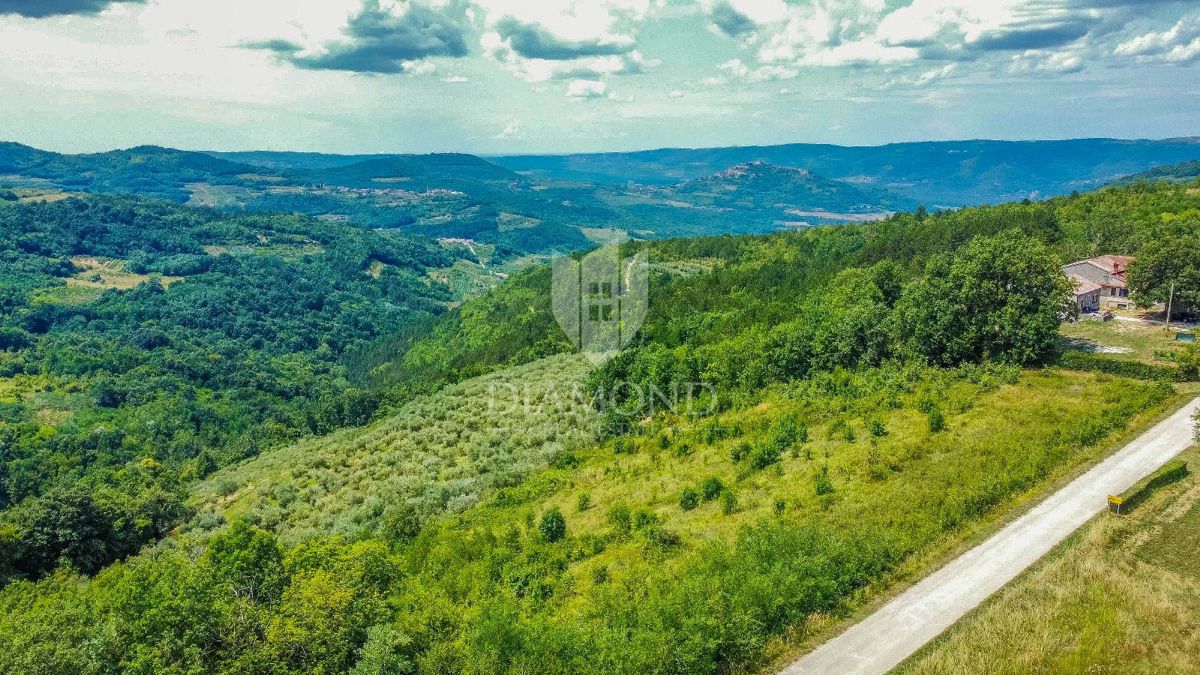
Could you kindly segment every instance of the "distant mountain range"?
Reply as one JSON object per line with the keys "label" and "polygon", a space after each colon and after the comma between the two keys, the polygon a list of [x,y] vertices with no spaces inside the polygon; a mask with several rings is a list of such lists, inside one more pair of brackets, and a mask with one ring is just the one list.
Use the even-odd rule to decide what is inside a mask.
{"label": "distant mountain range", "polygon": [[757,161],[783,166],[802,167],[826,177],[887,190],[933,207],[970,205],[1055,196],[1097,188],[1122,177],[1163,165],[1200,159],[1200,138],[1182,138],[1162,140],[1087,139],[1052,141],[1001,141],[979,140],[907,143],[856,147],[816,144],[797,144],[699,149],[664,149],[635,152],[563,155],[500,156],[487,159],[531,178],[611,183],[670,184],[713,174],[733,165]]}
{"label": "distant mountain range", "polygon": [[262,151],[225,153],[188,151],[149,146],[99,153],[72,155],[44,151],[15,143],[0,143],[0,188],[59,190],[66,192],[125,193],[229,210],[295,212],[437,238],[471,239],[500,246],[501,255],[577,250],[622,234],[645,238],[764,232],[784,228],[876,219],[923,204],[933,208],[1044,197],[1103,186],[1126,176],[1178,180],[1200,173],[1200,140],[1130,141],[1087,139],[1071,141],[974,141],[914,143],[869,147],[794,144],[765,147],[657,150],[631,153],[483,158],[466,154],[398,155],[347,155]]}

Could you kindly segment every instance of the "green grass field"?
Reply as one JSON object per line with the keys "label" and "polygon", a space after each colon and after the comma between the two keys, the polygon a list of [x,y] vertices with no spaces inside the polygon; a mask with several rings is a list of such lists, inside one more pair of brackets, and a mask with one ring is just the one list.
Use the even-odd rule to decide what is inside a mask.
{"label": "green grass field", "polygon": [[1103,321],[1093,320],[1083,320],[1063,324],[1060,330],[1066,347],[1117,354],[1123,357],[1151,364],[1168,365],[1172,362],[1162,357],[1179,349],[1181,345],[1174,340],[1174,331],[1166,332],[1160,325],[1120,320]]}
{"label": "green grass field", "polygon": [[1146,502],[1128,515],[1101,514],[1037,565],[899,668],[900,673],[936,674],[974,672],[1003,673],[1070,673],[1093,672],[1132,673],[1191,673],[1200,671],[1200,530],[1200,483],[1195,472],[1200,466],[1200,448],[1183,453],[1194,473],[1180,482],[1160,489]]}

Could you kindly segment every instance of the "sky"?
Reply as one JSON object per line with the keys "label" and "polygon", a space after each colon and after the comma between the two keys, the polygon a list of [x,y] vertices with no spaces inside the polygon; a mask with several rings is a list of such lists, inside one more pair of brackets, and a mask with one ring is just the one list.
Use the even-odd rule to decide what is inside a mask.
{"label": "sky", "polygon": [[480,154],[559,153],[808,142],[854,145],[965,138],[1029,139],[1094,137],[1157,138],[1200,135],[1200,2],[1185,0],[497,0],[0,0],[0,139],[66,152],[98,151],[144,144],[207,150],[271,149],[349,153],[462,151]]}

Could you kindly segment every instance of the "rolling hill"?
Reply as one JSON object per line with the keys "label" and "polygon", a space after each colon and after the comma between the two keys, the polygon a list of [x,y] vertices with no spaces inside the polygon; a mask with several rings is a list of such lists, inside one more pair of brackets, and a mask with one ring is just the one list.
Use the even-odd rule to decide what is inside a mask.
{"label": "rolling hill", "polygon": [[664,149],[622,153],[488,157],[491,161],[533,178],[578,180],[616,184],[639,183],[664,185],[707,176],[732,165],[760,161],[778,165],[801,167],[832,179],[860,183],[895,192],[934,208],[1041,198],[1094,189],[1121,177],[1160,165],[1200,159],[1200,142],[1193,138],[1158,140],[1085,139],[1053,141],[1002,141],[982,140],[927,142],[852,147],[818,144],[797,144],[701,149]]}
{"label": "rolling hill", "polygon": [[[275,317],[280,339],[311,339],[312,375],[264,343],[266,372],[224,365],[257,363],[253,354],[231,354],[219,333],[185,350],[196,315],[185,312],[216,279],[187,273],[159,296],[154,283],[103,293],[97,305],[57,315],[51,337],[122,341],[120,356],[176,370],[209,386],[146,409],[138,382],[156,373],[142,370],[87,394],[103,415],[130,413],[121,437],[96,427],[94,415],[70,430],[93,477],[94,498],[52,490],[0,517],[0,670],[78,672],[129,670],[251,671],[600,672],[714,673],[767,668],[773,658],[819,638],[822,627],[930,568],[942,556],[1018,511],[1048,485],[1088,464],[1197,388],[1181,381],[1184,352],[1165,354],[1160,365],[1086,353],[1058,340],[1059,312],[1069,297],[1059,260],[1110,249],[1134,252],[1189,224],[1200,198],[1191,186],[1159,182],[1034,203],[896,215],[880,221],[748,236],[629,242],[626,249],[648,251],[652,263],[650,311],[635,343],[598,368],[575,356],[553,320],[546,266],[515,274],[495,291],[421,323],[385,357],[358,366],[338,342],[356,322],[344,314],[398,303],[373,301],[372,251],[399,243],[350,226],[319,255],[303,237],[317,241],[322,223],[285,216],[235,218],[155,203],[161,217],[197,222],[180,253],[232,234],[250,248],[290,241],[287,251],[240,252],[252,265],[263,254],[284,256],[267,272],[304,278],[307,264],[336,264],[343,289],[298,296],[296,311]],[[364,373],[368,386],[317,397],[321,413],[243,430],[245,442],[360,410],[354,401],[390,401],[371,424],[269,448],[232,443],[221,463],[185,460],[186,473],[169,462],[212,439],[190,434],[189,423],[227,419],[215,400],[256,412],[268,391],[284,396],[304,382]],[[23,367],[0,382],[19,402],[3,406],[49,467],[63,467],[55,419],[88,399]],[[2,208],[61,213],[62,226],[108,245],[139,248],[163,231],[145,210],[112,207],[99,233],[93,217],[71,217],[79,199]],[[124,538],[147,509],[154,536],[175,522],[187,525],[134,555]],[[670,394],[635,403],[634,390],[671,392],[670,383],[708,382],[716,393],[672,405]],[[128,319],[165,305],[165,337],[129,331]],[[324,314],[334,322],[282,331],[312,303],[337,298]],[[189,491],[194,513],[159,509],[154,487]],[[71,359],[46,359],[59,378],[91,367],[92,348]],[[97,565],[96,546],[121,541],[112,565]],[[157,436],[167,413],[178,414],[172,444]],[[34,256],[16,226],[12,250]],[[237,387],[219,387],[222,378],[250,378]],[[229,331],[269,315],[229,321]],[[241,303],[258,297],[252,282]],[[783,169],[788,180],[813,177]]]}
{"label": "rolling hill", "polygon": [[696,207],[711,206],[728,210],[777,212],[779,216],[816,217],[851,220],[874,216],[879,217],[893,211],[914,209],[919,205],[915,201],[866,186],[827,179],[805,169],[775,166],[761,162],[751,162],[731,167],[710,176],[690,180],[662,189],[663,193],[678,201],[685,201]]}
{"label": "rolling hill", "polygon": [[1142,181],[1192,182],[1200,177],[1200,161],[1193,161],[1161,166],[1145,171],[1126,176],[1112,183],[1115,185],[1126,185]]}
{"label": "rolling hill", "polygon": [[729,172],[702,181],[664,187],[597,185],[567,181],[541,181],[526,177],[478,157],[462,154],[351,156],[262,152],[210,154],[151,147],[84,155],[61,155],[14,144],[0,146],[1,185],[98,193],[126,193],[230,211],[292,212],[438,239],[464,239],[497,246],[499,258],[580,250],[616,236],[643,238],[765,232],[792,226],[835,222],[915,206],[915,202],[868,187],[834,182],[797,170],[768,171],[765,166],[735,175]]}

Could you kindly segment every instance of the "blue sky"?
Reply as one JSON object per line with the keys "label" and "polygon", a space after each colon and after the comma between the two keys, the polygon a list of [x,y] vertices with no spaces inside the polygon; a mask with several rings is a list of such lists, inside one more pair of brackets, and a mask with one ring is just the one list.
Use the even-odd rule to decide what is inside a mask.
{"label": "blue sky", "polygon": [[802,142],[869,144],[915,140],[973,138],[1167,137],[1200,134],[1200,7],[1192,0],[577,0],[534,2],[519,0],[0,0],[0,138],[61,151],[93,151],[148,143],[198,149],[284,149],[355,153],[454,151],[485,153],[570,152]]}

